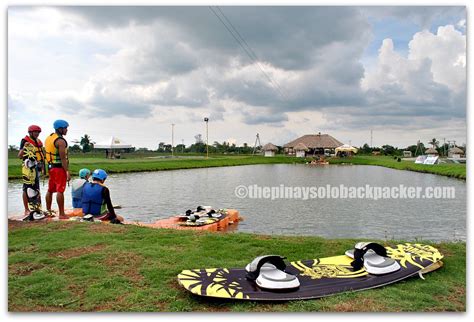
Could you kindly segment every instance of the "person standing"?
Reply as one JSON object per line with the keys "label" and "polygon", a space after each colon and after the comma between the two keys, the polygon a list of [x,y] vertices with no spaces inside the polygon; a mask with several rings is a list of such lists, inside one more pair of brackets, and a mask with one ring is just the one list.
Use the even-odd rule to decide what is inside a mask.
{"label": "person standing", "polygon": [[40,173],[45,174],[44,155],[43,144],[39,138],[42,129],[37,125],[30,125],[28,128],[28,134],[21,141],[18,156],[23,162],[22,167],[23,187],[22,198],[24,206],[24,212],[25,216],[29,216],[31,211],[42,212],[41,205],[40,185],[39,184]]}
{"label": "person standing", "polygon": [[70,176],[68,167],[69,163],[68,156],[68,143],[64,137],[67,133],[69,125],[67,121],[63,120],[56,120],[53,124],[55,132],[50,134],[45,141],[45,154],[48,165],[49,172],[48,191],[46,195],[46,201],[47,211],[51,216],[52,194],[56,193],[56,199],[59,210],[59,219],[67,219],[64,209],[64,192],[66,187],[66,183],[70,181]]}

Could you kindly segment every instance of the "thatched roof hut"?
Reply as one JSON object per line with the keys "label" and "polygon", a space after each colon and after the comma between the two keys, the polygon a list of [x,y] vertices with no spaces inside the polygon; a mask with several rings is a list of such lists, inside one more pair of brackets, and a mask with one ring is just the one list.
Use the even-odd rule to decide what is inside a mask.
{"label": "thatched roof hut", "polygon": [[438,152],[436,149],[432,148],[428,148],[425,152],[425,154],[429,155],[430,154],[436,154],[437,156]]}
{"label": "thatched roof hut", "polygon": [[275,145],[271,143],[268,143],[266,144],[262,147],[263,152],[264,151],[278,151],[278,147]]}
{"label": "thatched roof hut", "polygon": [[319,134],[313,134],[305,135],[284,145],[283,148],[290,148],[295,149],[297,145],[301,143],[305,145],[309,149],[334,149],[344,144],[333,137],[327,134],[317,133]]}
{"label": "thatched roof hut", "polygon": [[454,148],[450,148],[449,151],[450,154],[457,154],[464,155],[464,151],[458,147],[452,147]]}
{"label": "thatched roof hut", "polygon": [[460,148],[455,146],[455,147],[450,148],[448,151],[448,158],[461,158],[465,157],[465,152],[461,149]]}
{"label": "thatched roof hut", "polygon": [[308,147],[304,144],[300,142],[301,143],[298,143],[295,147],[294,145],[294,150],[297,151],[307,151],[309,150]]}

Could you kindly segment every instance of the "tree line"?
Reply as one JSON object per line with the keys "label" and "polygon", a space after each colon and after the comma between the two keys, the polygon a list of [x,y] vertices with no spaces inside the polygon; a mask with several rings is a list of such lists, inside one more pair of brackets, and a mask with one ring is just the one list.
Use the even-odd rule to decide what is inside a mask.
{"label": "tree line", "polygon": [[[244,142],[242,146],[238,146],[234,143],[215,141],[207,147],[200,134],[195,135],[195,143],[188,146],[181,144],[177,144],[174,148],[174,153],[206,153],[207,149],[214,154],[250,154],[261,151],[261,146],[253,147]],[[378,154],[396,156],[402,156],[404,151],[411,151],[412,155],[416,156],[424,154],[427,148],[421,141],[417,144],[411,145],[403,149],[389,145],[384,145],[380,147],[371,147],[366,143],[359,148],[358,154]],[[69,152],[86,153],[94,151],[94,143],[87,133],[79,139],[81,140],[72,141],[74,144],[69,147]],[[130,152],[147,152],[172,153],[172,145],[164,142],[159,142],[156,150],[145,148],[137,148],[126,149]],[[446,143],[442,144],[434,137],[428,144],[442,156],[446,156],[449,150],[452,146]],[[9,152],[18,151],[18,147],[14,145],[9,145]],[[277,145],[278,149],[277,153],[283,153],[283,147]],[[460,149],[465,150],[465,143]]]}
{"label": "tree line", "polygon": [[[396,156],[402,156],[404,151],[410,151],[414,157],[425,153],[429,146],[437,151],[440,156],[447,156],[449,149],[453,147],[453,146],[447,143],[441,144],[435,137],[425,146],[422,142],[418,142],[418,144],[411,145],[403,149],[389,145],[384,145],[380,147],[371,147],[366,143],[361,147],[359,149],[358,154],[378,154]],[[460,147],[464,152],[466,149],[465,143],[463,146]]]}

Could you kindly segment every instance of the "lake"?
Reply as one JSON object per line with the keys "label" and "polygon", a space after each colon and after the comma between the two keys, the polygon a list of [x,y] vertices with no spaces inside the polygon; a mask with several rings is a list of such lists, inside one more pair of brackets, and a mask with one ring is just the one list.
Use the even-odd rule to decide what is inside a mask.
{"label": "lake", "polygon": [[[150,222],[192,209],[200,205],[209,205],[215,208],[236,208],[244,218],[234,231],[264,234],[319,236],[329,238],[350,238],[446,241],[451,240],[466,240],[466,181],[440,176],[373,166],[351,165],[310,166],[298,164],[278,164],[273,165],[256,165],[120,174],[110,175],[106,182],[111,192],[113,203],[124,207],[116,212],[130,221],[136,220]],[[281,185],[288,187],[338,186],[342,184],[349,187],[361,187],[366,185],[396,187],[403,185],[411,187],[454,187],[455,199],[382,199],[378,200],[364,199],[263,199],[239,198],[234,194],[237,186],[277,187]],[[8,216],[22,213],[21,186],[20,181],[8,181]],[[72,206],[69,187],[65,194],[67,208]],[[47,181],[41,185],[43,200],[47,189]],[[57,207],[53,198],[53,209]]]}

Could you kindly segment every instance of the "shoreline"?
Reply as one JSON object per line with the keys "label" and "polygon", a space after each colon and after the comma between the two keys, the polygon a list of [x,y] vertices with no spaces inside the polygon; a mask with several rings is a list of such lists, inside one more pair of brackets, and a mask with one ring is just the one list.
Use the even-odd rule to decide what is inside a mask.
{"label": "shoreline", "polygon": [[[252,156],[213,156],[208,159],[198,158],[173,158],[151,157],[140,159],[136,158],[112,160],[97,158],[88,158],[80,157],[71,159],[70,170],[73,175],[79,171],[79,169],[86,167],[91,169],[100,168],[105,170],[109,173],[125,173],[192,169],[265,164],[304,164],[313,158],[299,158],[279,155],[274,157]],[[404,161],[398,162],[391,157],[377,156],[355,156],[348,158],[327,158],[330,165],[346,164],[359,165],[370,165],[408,171],[433,174],[466,180],[466,165],[458,164],[448,164],[424,165],[416,164],[410,161]],[[19,161],[14,159],[9,159],[8,170],[8,180],[21,179],[21,166]]]}
{"label": "shoreline", "polygon": [[[80,169],[85,167],[90,169],[101,168],[105,170],[109,173],[127,173],[156,171],[179,170],[220,167],[267,164],[304,164],[307,159],[285,156],[281,155],[273,157],[253,156],[212,156],[207,159],[201,157],[197,158],[181,158],[177,157],[173,158],[151,158],[151,157],[139,159],[135,158],[113,160],[98,158],[71,158],[70,169],[73,175],[77,173]],[[14,159],[9,159],[8,172],[8,180],[21,179],[21,166],[20,162]]]}
{"label": "shoreline", "polygon": [[328,159],[329,163],[333,165],[341,164],[362,165],[380,166],[393,169],[409,171],[439,175],[459,179],[466,181],[466,165],[460,164],[442,164],[430,165],[416,164],[411,161],[404,161],[398,162],[391,157],[371,156],[354,156],[347,158],[334,158]]}

